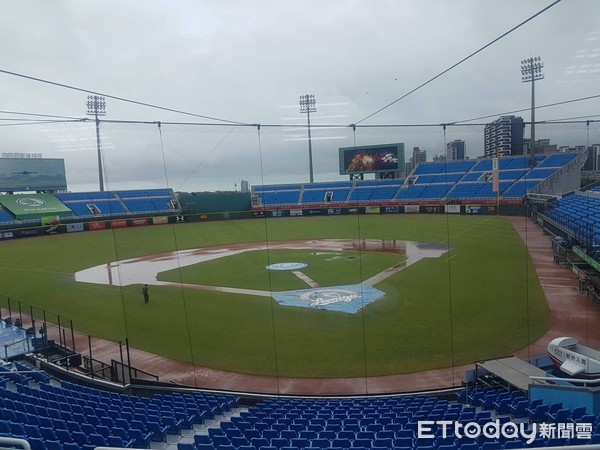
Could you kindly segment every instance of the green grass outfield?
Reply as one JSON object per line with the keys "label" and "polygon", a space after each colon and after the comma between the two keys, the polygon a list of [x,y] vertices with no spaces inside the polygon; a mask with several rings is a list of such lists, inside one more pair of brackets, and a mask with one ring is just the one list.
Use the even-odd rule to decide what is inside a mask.
{"label": "green grass outfield", "polygon": [[[547,304],[524,243],[506,218],[486,216],[422,215],[349,216],[261,219],[154,226],[69,234],[1,242],[0,294],[72,319],[76,330],[114,340],[128,338],[131,346],[202,366],[251,374],[305,377],[339,377],[370,376],[421,371],[507,355],[542,336],[549,326]],[[151,302],[144,306],[140,286],[114,287],[73,282],[73,272],[112,261],[180,249],[206,247],[232,243],[324,238],[408,240],[426,242],[448,242],[455,249],[439,258],[422,260],[374,286],[386,293],[385,297],[354,314],[280,306],[271,298],[179,288],[151,286]],[[267,286],[302,288],[294,278],[274,283],[263,263],[311,258],[310,252],[250,252],[160,275],[164,279],[190,281],[201,277],[203,283],[263,289]],[[350,252],[338,261],[313,260],[304,273],[324,284],[356,283],[401,260],[397,255]]]}

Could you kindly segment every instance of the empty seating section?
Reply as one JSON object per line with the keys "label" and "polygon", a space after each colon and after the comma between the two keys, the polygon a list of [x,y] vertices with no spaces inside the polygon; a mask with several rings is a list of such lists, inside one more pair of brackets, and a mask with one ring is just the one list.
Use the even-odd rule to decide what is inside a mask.
{"label": "empty seating section", "polygon": [[141,190],[109,192],[70,193],[58,194],[55,196],[60,200],[77,216],[83,217],[90,216],[122,215],[134,213],[150,213],[174,211],[172,203],[175,199],[173,192],[169,189],[155,189],[151,190]]}
{"label": "empty seating section", "polygon": [[[453,421],[463,424],[476,421],[480,426],[498,419],[503,424],[518,417],[527,426],[542,419],[552,423],[584,420],[592,425],[592,434],[600,431],[595,415],[589,416],[577,409],[562,408],[562,404],[545,405],[538,401],[528,401],[522,391],[511,391],[478,388],[459,392],[459,402],[422,395],[412,395],[397,397],[358,399],[268,399],[219,424],[219,428],[209,428],[208,433],[194,436],[193,450],[272,450],[333,449],[366,450],[425,449],[452,450],[488,448],[526,448],[526,437],[487,437],[483,434],[476,438],[454,435]],[[419,421],[430,421],[432,437],[418,437]],[[434,426],[433,421],[449,421],[452,425],[444,437],[441,427]],[[575,436],[563,437],[565,444],[586,443]],[[541,447],[555,442],[548,437],[535,442]]]}
{"label": "empty seating section", "polygon": [[[260,198],[263,205],[269,206],[302,205],[326,205],[330,203],[346,204],[391,202],[430,201],[493,199],[497,197],[497,193],[493,191],[493,159],[423,163],[417,166],[406,180],[393,179],[359,180],[355,181],[305,184],[262,186],[253,187],[253,195]],[[574,161],[577,156],[574,152],[565,154],[537,155],[533,165],[529,156],[507,157],[499,158],[500,199],[505,200],[519,200],[545,180],[566,165]]]}
{"label": "empty seating section", "polygon": [[[205,419],[211,419],[236,406],[237,398],[229,395],[197,393],[177,394],[156,394],[150,397],[140,397],[110,392],[66,382],[58,383],[42,373],[25,373],[21,379],[11,379],[17,388],[7,388],[6,383],[0,383],[0,435],[26,439],[34,450],[91,450],[98,446],[148,448],[151,441],[160,442],[165,440],[167,435],[179,435],[182,429],[192,429],[195,424],[202,424]],[[31,366],[19,366],[19,370],[33,370]],[[30,386],[29,379],[35,379],[36,383]]]}
{"label": "empty seating section", "polygon": [[[179,450],[388,450],[424,448],[439,450],[452,450],[536,447],[556,445],[577,445],[600,441],[600,419],[583,407],[567,408],[561,403],[544,404],[541,400],[529,400],[522,391],[477,387],[458,391],[456,400],[425,395],[335,399],[271,398],[217,421],[197,434],[191,431],[185,441],[177,437]],[[0,370],[0,436],[26,439],[34,450],[92,450],[98,446],[149,448],[164,448],[168,435],[179,436],[182,430],[197,430],[196,426],[238,407],[238,399],[230,395],[199,393],[167,393],[141,397],[105,391],[64,381],[59,382],[23,363],[17,363],[11,371],[17,377],[9,378],[4,370]],[[538,437],[534,444],[526,445],[526,437],[522,435],[465,437],[454,434],[454,421],[464,425],[474,421],[480,426],[497,420],[502,424],[512,421],[523,422],[527,428],[538,422],[572,424],[572,435]],[[418,436],[419,421],[429,421],[428,437]],[[575,434],[576,424],[588,424],[588,438]],[[446,420],[450,425],[445,436],[441,427],[433,423]],[[28,371],[20,375],[14,369]]]}
{"label": "empty seating section", "polygon": [[527,171],[524,169],[518,169],[514,170],[503,170],[499,172],[499,179],[502,180],[516,180],[520,178],[525,175]]}
{"label": "empty seating section", "polygon": [[57,194],[56,197],[70,209],[77,216],[88,216],[109,215],[115,213],[123,213],[127,212],[113,192],[91,192],[87,193],[73,193]]}
{"label": "empty seating section", "polygon": [[509,187],[502,191],[502,196],[512,198],[520,198],[524,197],[527,193],[531,191],[540,184],[542,180],[520,180],[509,186]]}
{"label": "empty seating section", "polygon": [[264,205],[282,205],[297,204],[299,200],[300,190],[294,191],[282,190],[284,191],[272,191],[274,192],[265,191],[260,194],[262,201]]}
{"label": "empty seating section", "polygon": [[419,199],[427,187],[426,185],[412,185],[401,189],[396,197],[398,200],[408,200]]}
{"label": "empty seating section", "polygon": [[526,175],[527,180],[528,179],[543,179],[547,178],[553,174],[559,169],[557,168],[536,168],[532,170]]}
{"label": "empty seating section", "polygon": [[0,223],[5,222],[13,222],[17,220],[11,215],[11,214],[6,211],[2,209],[0,209]]}
{"label": "empty seating section", "polygon": [[485,178],[486,172],[468,172],[470,173],[465,174],[463,178],[460,180],[463,182],[470,182],[479,181],[483,179],[485,182]]}
{"label": "empty seating section", "polygon": [[417,184],[422,184],[445,183],[453,183],[457,182],[464,176],[464,172],[462,173],[448,173],[440,175],[422,175],[418,176],[415,182]]}
{"label": "empty seating section", "polygon": [[306,204],[315,203],[321,203],[325,202],[328,203],[345,202],[350,191],[350,189],[339,189],[323,190],[320,189],[316,190],[305,190],[302,199],[302,203]]}
{"label": "empty seating section", "polygon": [[362,202],[372,200],[373,196],[377,189],[376,187],[357,187],[352,191],[350,199],[351,202]]}
{"label": "empty seating section", "polygon": [[171,191],[167,189],[157,189],[153,190],[133,191],[120,191],[116,193],[119,196],[123,203],[131,213],[143,213],[166,212],[174,209],[169,204],[174,197]]}
{"label": "empty seating section", "polygon": [[394,198],[401,186],[404,180],[390,179],[392,180],[374,180],[360,181],[356,183],[350,194],[349,202],[385,201],[390,201]]}
{"label": "empty seating section", "polygon": [[298,185],[285,185],[259,186],[253,187],[253,195],[259,197],[263,205],[307,205],[355,202],[378,201],[389,201],[394,198],[404,180],[396,179],[388,180],[364,180],[354,182],[348,181],[340,182],[317,183]]}
{"label": "empty seating section", "polygon": [[546,216],[566,228],[585,244],[589,247],[596,247],[600,245],[600,194],[593,191],[590,193],[577,193],[567,196],[555,201],[555,206],[545,212]]}
{"label": "empty seating section", "polygon": [[464,173],[468,171],[475,165],[475,161],[467,161],[436,162],[420,164],[415,170],[412,175],[433,174],[439,174],[443,173],[447,174],[452,173]]}
{"label": "empty seating section", "polygon": [[314,183],[301,186],[298,201],[306,205],[312,204],[335,203],[342,203],[346,201],[349,192],[352,185],[351,182],[333,182],[329,183]]}
{"label": "empty seating section", "polygon": [[554,167],[559,168],[564,166],[574,160],[577,155],[573,153],[560,153],[558,154],[554,154],[550,155],[539,163],[537,166],[538,168],[543,167]]}
{"label": "empty seating section", "polygon": [[419,198],[420,200],[429,199],[439,199],[445,196],[449,189],[450,189],[451,185],[430,185],[425,187]]}
{"label": "empty seating section", "polygon": [[[252,190],[261,200],[263,205],[267,206],[270,205],[291,205],[298,204],[300,197],[302,185],[277,185],[253,186]],[[322,202],[323,198],[317,201]]]}

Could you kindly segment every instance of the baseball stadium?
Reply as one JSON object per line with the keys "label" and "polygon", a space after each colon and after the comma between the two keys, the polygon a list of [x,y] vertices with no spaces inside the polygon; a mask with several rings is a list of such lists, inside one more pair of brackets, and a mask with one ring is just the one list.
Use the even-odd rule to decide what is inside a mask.
{"label": "baseball stadium", "polygon": [[[7,264],[2,267],[3,411],[9,438],[26,438],[33,448],[85,449],[100,446],[200,449],[283,447],[300,448],[460,448],[519,448],[526,438],[443,439],[438,432],[424,438],[416,428],[417,420],[455,419],[477,423],[537,423],[563,416],[595,427],[595,383],[586,363],[563,364],[546,349],[551,341],[569,339],[570,346],[596,345],[598,310],[595,218],[588,215],[600,202],[594,187],[581,191],[581,171],[589,152],[570,152],[419,163],[404,178],[399,175],[405,159],[404,143],[386,143],[338,148],[339,174],[349,180],[254,185],[246,192],[181,192],[170,187],[69,192],[64,160],[40,158],[3,158],[2,163],[2,248]],[[588,444],[592,438],[539,438],[534,445]],[[131,132],[106,126],[104,139],[117,143]],[[66,401],[72,410],[58,414]]]}
{"label": "baseball stadium", "polygon": [[[267,17],[275,32],[264,36],[259,14],[238,19],[239,4],[211,23],[208,9],[188,15],[144,5],[161,25],[139,27],[136,43],[126,42],[110,23],[102,43],[81,27],[71,35],[102,76],[83,83],[85,63],[66,43],[55,44],[70,59],[63,80],[0,68],[22,110],[9,111],[13,93],[0,84],[2,148],[0,174],[0,449],[39,450],[470,450],[568,448],[600,449],[600,148],[596,117],[578,103],[571,117],[535,120],[535,82],[544,79],[542,58],[530,56],[520,62],[530,108],[511,111],[515,99],[505,92],[503,69],[478,61],[479,78],[458,79],[467,72],[459,65],[484,56],[491,45],[514,52],[510,34],[524,26],[532,39],[542,35],[533,20],[561,1],[557,0],[421,84],[424,69],[408,66],[432,53],[423,30],[414,56],[409,2],[387,3],[404,22],[385,22],[387,14],[342,21],[345,28],[329,28],[352,2],[332,13],[325,4],[309,21],[287,1],[284,15]],[[588,93],[600,70],[600,48],[574,50],[575,63],[553,73],[544,109],[600,98]],[[335,88],[300,95],[298,105],[283,105],[297,81],[282,62],[307,50],[316,54],[322,45],[329,55],[298,77],[310,87],[313,73],[336,80]],[[41,87],[87,97],[85,116],[23,112]],[[295,23],[327,28],[327,40],[300,48],[287,42],[296,24],[282,19],[290,15]],[[63,32],[88,16],[90,5],[69,4],[52,27]],[[41,30],[34,46],[20,45],[26,62],[39,60],[51,33]],[[127,58],[105,66],[95,59],[95,44]],[[551,97],[567,81],[586,88],[568,100]],[[121,5],[107,14],[131,34],[135,28],[117,17],[140,12]],[[565,19],[551,16],[542,31],[562,36]],[[425,86],[438,94],[405,102],[401,112],[391,108]],[[344,46],[353,50],[352,68],[333,39],[336,29]],[[140,62],[144,46],[155,47],[152,70]],[[490,111],[506,111],[459,121],[458,111]],[[465,23],[453,31],[473,33],[490,22]],[[177,16],[177,39],[171,48],[168,18]],[[449,41],[443,45],[449,59],[465,43]],[[600,32],[572,36],[595,45]],[[453,16],[436,1],[436,9],[447,25]],[[108,94],[113,78],[128,95]],[[368,52],[387,57],[384,65],[372,65]],[[400,85],[418,86],[389,102]],[[222,114],[263,120],[237,121],[216,117]],[[441,95],[434,83],[445,76],[449,82]],[[191,112],[195,108],[218,111],[214,117]],[[67,94],[56,111],[72,110]],[[128,70],[136,73],[135,84],[122,77]],[[385,51],[392,35],[402,42]],[[458,120],[440,122],[441,112]],[[211,47],[226,36],[227,46]],[[263,97],[261,86],[274,89]]]}

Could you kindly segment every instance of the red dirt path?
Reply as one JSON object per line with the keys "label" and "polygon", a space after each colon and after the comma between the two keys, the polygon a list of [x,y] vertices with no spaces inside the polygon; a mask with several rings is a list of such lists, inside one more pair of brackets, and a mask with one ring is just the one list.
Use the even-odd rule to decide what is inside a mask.
{"label": "red dirt path", "polygon": [[[132,365],[160,376],[160,381],[170,381],[196,387],[269,394],[326,395],[350,395],[396,393],[447,387],[460,385],[466,370],[472,369],[473,365],[458,366],[451,368],[408,374],[363,378],[338,378],[322,379],[288,378],[247,375],[194,366],[134,349],[130,349]],[[554,263],[550,236],[544,234],[541,228],[533,222],[522,217],[508,217],[512,224],[527,245],[550,308],[551,328],[543,337],[526,348],[516,352],[516,356],[523,358],[545,355],[548,341],[559,336],[573,336],[583,344],[598,348],[600,344],[600,309],[579,292],[577,278],[567,269]],[[94,358],[106,361],[116,357],[114,344],[107,345],[95,338],[92,348]],[[88,347],[87,339],[82,336],[76,339],[80,349]]]}

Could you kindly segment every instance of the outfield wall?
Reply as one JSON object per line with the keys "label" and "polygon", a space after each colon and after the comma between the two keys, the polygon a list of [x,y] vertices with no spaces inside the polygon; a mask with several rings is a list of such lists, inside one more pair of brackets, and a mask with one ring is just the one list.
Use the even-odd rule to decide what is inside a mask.
{"label": "outfield wall", "polygon": [[468,215],[525,215],[528,207],[520,205],[396,205],[394,206],[372,206],[341,208],[318,208],[234,211],[194,214],[182,214],[174,216],[160,216],[65,222],[57,226],[52,225],[7,228],[0,231],[0,241],[22,238],[48,235],[133,227],[183,223],[196,223],[200,222],[257,218],[300,217],[375,214],[445,214]]}

